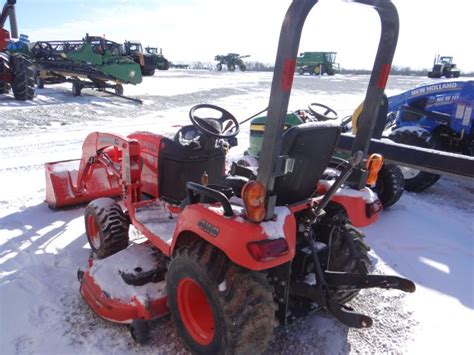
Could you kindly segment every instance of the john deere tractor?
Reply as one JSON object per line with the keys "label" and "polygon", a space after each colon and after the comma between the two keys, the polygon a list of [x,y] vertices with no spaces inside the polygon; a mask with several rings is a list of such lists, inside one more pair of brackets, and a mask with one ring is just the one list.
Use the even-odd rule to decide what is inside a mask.
{"label": "john deere tractor", "polygon": [[[8,0],[5,4],[0,15],[0,94],[6,94],[12,89],[15,99],[20,100],[31,100],[34,96],[34,73],[31,62],[28,59],[29,50],[27,36],[21,35],[19,39],[15,13],[15,6],[16,0]],[[8,18],[10,19],[10,25],[11,35],[4,27],[5,23]],[[17,41],[13,41],[12,38],[17,38]]]}
{"label": "john deere tractor", "polygon": [[302,52],[297,58],[297,69],[299,74],[302,75],[306,73],[313,75],[319,75],[326,74],[331,76],[339,72],[339,64],[335,62],[337,52]]}
{"label": "john deere tractor", "polygon": [[222,71],[223,65],[226,65],[229,71],[235,71],[236,66],[237,67],[242,71],[246,71],[246,66],[242,59],[245,58],[250,57],[250,55],[244,55],[242,56],[238,54],[234,53],[230,53],[226,55],[216,55],[214,60],[218,61],[218,63],[216,67],[218,71]]}
{"label": "john deere tractor", "polygon": [[156,67],[156,60],[154,55],[144,52],[141,43],[137,41],[125,41],[124,46],[125,54],[133,58],[134,61],[139,64],[141,69],[142,75],[146,76],[150,76],[154,75]]}
{"label": "john deere tractor", "polygon": [[154,59],[156,67],[156,69],[161,70],[168,70],[170,67],[170,62],[163,56],[161,48],[158,52],[158,48],[154,47],[146,47],[145,50],[146,53],[151,55]]}
{"label": "john deere tractor", "polygon": [[440,78],[444,76],[447,78],[456,78],[460,76],[460,71],[453,62],[453,56],[442,56],[436,55],[434,61],[432,70],[428,72],[428,78]]}

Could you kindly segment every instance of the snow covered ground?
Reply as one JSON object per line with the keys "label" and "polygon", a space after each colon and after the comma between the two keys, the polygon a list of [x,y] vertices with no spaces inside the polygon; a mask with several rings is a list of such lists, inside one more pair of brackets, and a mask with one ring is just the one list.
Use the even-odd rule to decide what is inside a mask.
{"label": "snow covered ground", "polygon": [[[186,353],[169,318],[157,322],[152,343],[146,346],[135,345],[125,326],[108,323],[96,317],[79,296],[76,270],[85,265],[89,251],[87,245],[81,208],[53,211],[44,204],[44,179],[43,162],[80,158],[82,141],[90,131],[102,131],[126,134],[140,129],[172,135],[180,125],[188,124],[188,109],[195,104],[207,102],[223,106],[241,120],[267,107],[271,80],[271,73],[241,73],[171,70],[145,78],[141,86],[125,86],[125,95],[142,98],[144,104],[140,105],[101,93],[84,90],[82,97],[72,97],[69,85],[57,85],[38,90],[34,102],[16,102],[10,96],[0,96],[0,345],[2,354],[99,354],[122,353],[127,354]],[[278,332],[268,353],[292,353],[296,352],[321,354],[372,353],[457,353],[470,353],[474,316],[474,183],[444,178],[423,194],[405,193],[399,203],[384,213],[377,223],[365,229],[377,272],[398,274],[416,281],[417,291],[413,294],[403,294],[398,291],[369,290],[364,292],[351,304],[357,309],[374,317],[374,326],[367,330],[347,329],[325,313],[311,315]],[[368,76],[337,76],[331,77],[296,76],[289,109],[305,108],[310,102],[319,102],[331,106],[342,116],[350,114],[363,99]],[[400,92],[424,81],[418,77],[391,77],[388,86],[388,94]],[[248,146],[249,124],[242,126],[238,146],[231,151],[230,158],[238,156]]]}

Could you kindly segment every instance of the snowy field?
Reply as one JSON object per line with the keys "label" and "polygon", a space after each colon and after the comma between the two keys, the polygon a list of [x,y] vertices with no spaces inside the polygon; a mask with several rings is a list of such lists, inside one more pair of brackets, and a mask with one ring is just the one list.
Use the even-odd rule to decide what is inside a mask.
{"label": "snowy field", "polygon": [[[82,141],[89,132],[100,131],[128,134],[139,129],[171,135],[182,125],[189,123],[188,110],[197,103],[211,103],[222,106],[241,120],[265,108],[268,103],[271,80],[271,73],[239,73],[171,70],[147,77],[140,86],[125,86],[125,95],[142,98],[144,104],[140,105],[101,93],[85,90],[82,97],[72,97],[70,85],[57,85],[38,90],[34,102],[18,102],[7,96],[0,97],[0,354],[153,354],[186,353],[169,317],[157,322],[151,345],[139,346],[132,341],[126,326],[112,324],[99,319],[82,300],[78,292],[77,269],[85,266],[89,252],[84,231],[82,208],[52,211],[44,203],[44,162],[80,158]],[[326,314],[313,314],[278,332],[268,353],[340,354],[355,353],[472,354],[472,335],[474,324],[474,183],[444,178],[423,194],[405,193],[397,204],[383,214],[377,223],[365,229],[376,272],[398,274],[416,281],[417,291],[413,294],[380,290],[363,291],[352,304],[356,309],[373,317],[375,325],[367,330],[348,329]],[[349,115],[363,99],[368,80],[367,76],[338,76],[331,77],[296,76],[289,109],[305,108],[312,101],[332,106],[341,116]],[[387,89],[389,95],[403,91],[426,80],[418,77],[391,77]],[[249,124],[241,128],[238,146],[229,153],[231,158],[240,155],[248,145]]]}

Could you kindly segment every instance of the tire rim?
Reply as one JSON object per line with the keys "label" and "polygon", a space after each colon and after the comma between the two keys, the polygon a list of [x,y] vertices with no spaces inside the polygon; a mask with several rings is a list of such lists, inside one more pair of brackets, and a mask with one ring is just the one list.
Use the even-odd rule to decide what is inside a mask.
{"label": "tire rim", "polygon": [[203,289],[197,282],[190,278],[185,278],[179,281],[177,289],[177,299],[178,307],[182,321],[187,331],[195,341],[201,345],[207,345],[211,343],[214,337],[214,319],[211,307],[207,297]]}
{"label": "tire rim", "polygon": [[96,249],[99,249],[101,244],[100,237],[99,228],[97,224],[93,215],[88,215],[87,220],[87,232],[88,238],[92,247]]}
{"label": "tire rim", "polygon": [[420,172],[421,171],[416,169],[400,166],[400,169],[405,179],[411,179],[416,177]]}

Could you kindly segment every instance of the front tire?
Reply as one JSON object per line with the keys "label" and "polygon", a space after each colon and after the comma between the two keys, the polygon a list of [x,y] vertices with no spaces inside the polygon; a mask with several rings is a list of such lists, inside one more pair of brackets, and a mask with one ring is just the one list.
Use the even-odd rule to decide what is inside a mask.
{"label": "front tire", "polygon": [[264,274],[244,269],[230,262],[222,252],[203,241],[194,241],[189,245],[179,248],[169,265],[166,282],[167,282],[168,305],[177,328],[185,344],[192,352],[201,354],[242,353],[261,353],[266,349],[268,342],[273,338],[273,329],[277,324],[275,316],[276,306],[273,300],[272,289]]}
{"label": "front tire", "polygon": [[121,84],[117,84],[114,89],[115,94],[118,95],[122,96],[124,92],[123,86]]}
{"label": "front tire", "polygon": [[[422,171],[411,168],[401,167],[401,170],[404,177],[405,189],[412,192],[422,192],[436,183],[439,179],[441,175],[438,175]],[[415,130],[399,129],[392,132],[389,136],[390,139],[397,143],[416,146],[424,148],[433,148],[432,136],[429,132],[422,129]]]}
{"label": "front tire", "polygon": [[384,163],[380,171],[379,172],[375,187],[373,189],[377,194],[382,204],[384,209],[387,209],[396,203],[401,197],[403,193],[405,187],[405,183],[403,174],[400,168],[396,165],[388,163]]}
{"label": "front tire", "polygon": [[228,70],[232,72],[235,71],[235,65],[233,64],[228,64],[227,66]]}
{"label": "front tire", "polygon": [[149,321],[148,321],[141,319],[134,319],[130,325],[130,331],[132,339],[137,343],[141,345],[146,345],[149,341],[151,336],[151,332],[150,328]]}
{"label": "front tire", "polygon": [[82,89],[82,85],[78,82],[73,82],[72,87],[72,94],[74,97],[78,97],[81,96]]}
{"label": "front tire", "polygon": [[32,100],[34,96],[34,88],[35,84],[34,79],[34,72],[32,68],[32,64],[28,60],[21,56],[12,56],[10,60],[11,66],[13,73],[13,79],[11,85],[12,89],[15,99],[23,101],[28,100]]}
{"label": "front tire", "polygon": [[219,63],[216,65],[217,71],[221,71],[222,69],[222,65],[223,64]]}
{"label": "front tire", "polygon": [[90,246],[93,252],[100,260],[127,248],[129,239],[128,233],[129,231],[129,221],[119,204],[110,198],[99,198],[89,203],[85,210],[85,219],[86,235]]}

